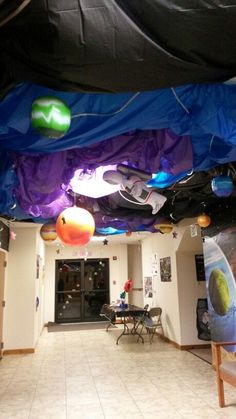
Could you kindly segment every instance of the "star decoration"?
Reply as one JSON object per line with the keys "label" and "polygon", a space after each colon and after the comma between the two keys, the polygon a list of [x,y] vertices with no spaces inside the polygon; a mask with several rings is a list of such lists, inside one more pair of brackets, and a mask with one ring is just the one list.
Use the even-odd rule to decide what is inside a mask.
{"label": "star decoration", "polygon": [[106,239],[103,240],[103,245],[106,246],[104,245],[108,245],[108,240]]}
{"label": "star decoration", "polygon": [[178,233],[174,231],[172,234],[173,236],[173,238],[177,238],[178,234]]}
{"label": "star decoration", "polygon": [[11,229],[10,234],[10,239],[12,240],[16,240],[16,236],[17,234],[13,231]]}

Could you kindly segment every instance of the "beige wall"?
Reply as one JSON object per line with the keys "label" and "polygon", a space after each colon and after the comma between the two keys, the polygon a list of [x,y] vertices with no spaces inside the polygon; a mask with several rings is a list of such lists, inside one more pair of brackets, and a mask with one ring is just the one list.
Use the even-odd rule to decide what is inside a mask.
{"label": "beige wall", "polygon": [[[0,249],[0,344],[4,344],[3,339],[3,328],[4,320],[3,322],[5,309],[3,303],[5,299],[5,280],[7,269],[6,271],[6,266],[7,252],[5,251]],[[0,348],[0,360],[2,356],[2,345]]]}
{"label": "beige wall", "polygon": [[[89,253],[88,258],[109,258],[110,274],[110,301],[116,301],[119,297],[120,293],[123,289],[123,286],[128,277],[127,260],[127,245],[117,245],[113,246],[109,244],[105,246],[101,243],[97,244],[90,244],[85,247],[87,248],[80,248],[64,247],[60,249],[60,254],[57,253],[57,248],[53,246],[46,246],[45,280],[45,315],[44,319],[45,323],[50,321],[54,321],[55,315],[54,311],[55,305],[55,259],[83,259],[83,256],[79,256],[86,251]],[[113,260],[113,256],[117,257],[117,260]]]}
{"label": "beige wall", "polygon": [[198,282],[196,278],[195,261],[194,254],[203,254],[200,230],[198,228],[198,236],[191,238],[189,226],[177,227],[173,228],[177,234],[177,238],[173,238],[173,234],[166,234],[162,235],[159,233],[154,234],[143,241],[142,249],[143,259],[143,277],[148,276],[152,276],[152,254],[157,253],[158,259],[171,256],[171,268],[172,278],[171,282],[162,282],[160,278],[160,270],[155,277],[156,279],[153,284],[153,298],[144,298],[144,304],[148,303],[151,306],[160,306],[163,310],[162,318],[165,336],[180,345],[194,345],[207,343],[197,339],[196,316],[196,310],[197,298],[206,298],[206,289],[205,282]]}
{"label": "beige wall", "polygon": [[137,245],[127,245],[128,251],[128,277],[132,279],[133,283],[133,287],[132,291],[128,295],[128,299],[129,303],[142,307],[143,305],[143,285],[142,264],[142,248],[141,243]]}
{"label": "beige wall", "polygon": [[142,247],[143,263],[143,277],[148,276],[152,276],[152,255],[157,254],[158,256],[158,261],[161,258],[171,256],[171,262],[172,282],[161,282],[160,277],[160,270],[158,268],[157,280],[153,282],[153,298],[144,298],[144,303],[149,305],[150,307],[159,306],[163,309],[162,316],[164,332],[165,336],[174,341],[180,343],[180,334],[179,309],[177,283],[176,262],[175,253],[178,240],[174,239],[173,238],[172,234],[165,234],[155,233],[143,241]]}
{"label": "beige wall", "polygon": [[[197,282],[196,277],[194,254],[202,253],[202,247],[200,235],[191,239],[189,226],[173,228],[179,234],[175,240],[171,234],[162,235],[159,233],[153,234],[142,240],[139,245],[117,245],[89,244],[86,248],[60,247],[60,254],[57,253],[58,248],[54,246],[45,246],[39,235],[39,226],[29,228],[13,228],[17,234],[16,241],[11,241],[6,276],[5,294],[6,306],[4,316],[4,324],[3,337],[6,349],[12,349],[31,348],[35,347],[38,337],[44,324],[50,321],[54,321],[55,287],[55,259],[82,259],[81,254],[88,252],[87,258],[110,258],[110,301],[117,301],[129,274],[135,279],[135,287],[141,288],[144,277],[153,275],[152,264],[152,257],[155,253],[159,258],[170,256],[171,260],[172,282],[161,282],[159,264],[158,271],[153,284],[153,298],[142,298],[134,303],[142,306],[147,303],[151,306],[161,306],[163,310],[163,323],[165,336],[181,345],[203,344],[197,339],[196,318],[196,303],[198,298],[206,298],[205,282]],[[40,255],[40,271],[39,278],[36,278],[36,254]],[[38,295],[40,303],[38,311],[36,311],[35,301]]]}
{"label": "beige wall", "polygon": [[207,343],[209,343],[198,339],[197,335],[196,320],[196,307],[198,298],[206,298],[206,283],[203,281],[197,281],[195,262],[195,255],[203,253],[202,241],[201,237],[200,228],[198,231],[198,236],[192,238],[190,234],[190,229],[186,228],[183,232],[183,236],[176,254],[178,281],[178,295],[180,311],[181,345],[187,345],[191,344],[196,345]]}
{"label": "beige wall", "polygon": [[34,340],[36,344],[38,338],[41,333],[44,326],[44,292],[45,280],[44,276],[45,262],[45,245],[43,241],[40,237],[39,233],[37,230],[36,241],[36,253],[38,257],[39,266],[38,279],[36,274],[35,289],[35,295],[34,299],[36,303],[37,296],[39,299],[39,305],[37,310],[35,310],[35,319],[34,336]]}

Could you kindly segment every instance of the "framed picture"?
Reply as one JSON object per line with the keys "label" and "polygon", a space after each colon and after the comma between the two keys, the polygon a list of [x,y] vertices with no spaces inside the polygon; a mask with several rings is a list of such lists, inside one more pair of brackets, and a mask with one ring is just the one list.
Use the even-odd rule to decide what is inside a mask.
{"label": "framed picture", "polygon": [[145,298],[152,298],[153,296],[153,289],[152,278],[151,276],[149,277],[144,277],[144,292]]}
{"label": "framed picture", "polygon": [[164,282],[170,282],[172,281],[171,274],[171,259],[170,257],[160,258],[160,271],[161,281]]}
{"label": "framed picture", "polygon": [[200,255],[195,255],[195,263],[196,271],[197,281],[204,281],[206,280],[205,275],[204,259],[203,254],[198,254]]}

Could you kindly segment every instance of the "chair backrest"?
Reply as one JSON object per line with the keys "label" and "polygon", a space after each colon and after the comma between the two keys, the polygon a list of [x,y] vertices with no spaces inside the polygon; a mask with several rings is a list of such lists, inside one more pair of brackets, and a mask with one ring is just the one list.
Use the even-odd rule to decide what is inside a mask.
{"label": "chair backrest", "polygon": [[149,313],[149,317],[160,317],[162,313],[162,308],[158,307],[154,307],[150,309]]}

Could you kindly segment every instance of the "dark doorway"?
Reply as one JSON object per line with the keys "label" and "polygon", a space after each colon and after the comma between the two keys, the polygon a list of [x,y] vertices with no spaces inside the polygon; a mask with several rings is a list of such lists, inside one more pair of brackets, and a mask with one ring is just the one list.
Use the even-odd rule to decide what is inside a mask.
{"label": "dark doorway", "polygon": [[55,321],[58,323],[67,323],[93,321],[101,321],[100,312],[102,305],[109,302],[109,259],[93,259],[83,260],[68,259],[66,260],[56,260],[56,272],[55,295]]}

